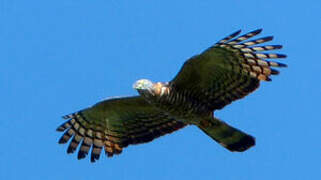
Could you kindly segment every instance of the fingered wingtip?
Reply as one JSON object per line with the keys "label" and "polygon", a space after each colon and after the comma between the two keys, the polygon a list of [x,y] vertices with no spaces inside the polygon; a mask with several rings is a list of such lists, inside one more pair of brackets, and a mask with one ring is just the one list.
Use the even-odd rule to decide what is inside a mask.
{"label": "fingered wingtip", "polygon": [[274,36],[268,36],[264,38],[262,38],[265,42],[270,41],[272,41],[274,38]]}
{"label": "fingered wingtip", "polygon": [[77,157],[78,160],[84,159],[88,154],[88,152],[80,150],[79,151]]}
{"label": "fingered wingtip", "polygon": [[99,160],[100,156],[100,154],[91,154],[91,157],[90,162],[93,163],[94,163]]}
{"label": "fingered wingtip", "polygon": [[243,31],[240,29],[231,34],[231,36],[237,36],[238,35]]}
{"label": "fingered wingtip", "polygon": [[288,67],[288,65],[287,64],[279,63],[281,65],[278,67]]}
{"label": "fingered wingtip", "polygon": [[278,54],[278,58],[287,58],[287,55],[283,54]]}
{"label": "fingered wingtip", "polygon": [[274,45],[274,47],[273,45],[274,49],[282,49],[284,47],[281,45]]}
{"label": "fingered wingtip", "polygon": [[57,128],[56,127],[56,131],[58,132],[62,132],[66,129],[60,126]]}
{"label": "fingered wingtip", "polygon": [[256,35],[261,33],[263,30],[263,28],[258,28],[260,29],[257,29],[249,33],[257,34]]}
{"label": "fingered wingtip", "polygon": [[67,119],[71,118],[70,115],[66,115],[62,116],[62,119]]}
{"label": "fingered wingtip", "polygon": [[271,68],[271,74],[274,75],[278,75],[280,72],[278,70]]}

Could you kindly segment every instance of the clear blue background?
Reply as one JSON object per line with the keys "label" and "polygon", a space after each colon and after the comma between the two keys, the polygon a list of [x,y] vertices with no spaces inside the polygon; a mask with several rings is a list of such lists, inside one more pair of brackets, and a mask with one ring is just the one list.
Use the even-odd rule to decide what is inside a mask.
{"label": "clear blue background", "polygon": [[[200,179],[204,180],[221,179],[225,180],[317,179],[321,179],[321,113],[320,109],[321,77],[320,35],[321,27],[321,2],[316,0],[294,1],[286,1],[272,0],[268,1],[230,0],[223,1],[203,0],[168,1],[132,0],[97,0],[93,1],[77,0],[52,1],[34,0],[0,0],[0,112],[1,116],[0,125],[0,179],[22,179],[26,180],[45,179],[108,179],[119,180],[136,179],[140,180],[177,179]],[[88,158],[78,161],[75,155],[66,155],[66,145],[58,145],[57,141],[61,134],[54,130],[63,122],[61,116],[89,106],[109,96],[128,95],[138,94],[132,89],[133,82],[143,77],[158,81],[172,80],[186,59],[202,51],[223,37],[239,29],[247,32],[258,28],[264,28],[263,35],[275,35],[274,44],[283,44],[284,48],[281,52],[287,54],[288,58],[282,61],[289,65],[278,77],[274,77],[272,83],[262,83],[260,89],[243,100],[234,103],[215,114],[220,118],[256,137],[257,145],[244,153],[230,153],[209,138],[198,129],[192,126],[149,143],[126,148],[121,155],[110,159],[103,156],[96,164],[91,164]]]}

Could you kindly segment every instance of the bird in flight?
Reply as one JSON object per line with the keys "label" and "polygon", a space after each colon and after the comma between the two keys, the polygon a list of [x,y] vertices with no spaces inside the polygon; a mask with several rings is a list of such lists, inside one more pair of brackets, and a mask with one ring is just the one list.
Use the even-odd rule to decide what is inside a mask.
{"label": "bird in flight", "polygon": [[273,53],[263,53],[262,51],[281,49],[282,45],[257,45],[273,40],[272,36],[248,40],[262,32],[262,28],[239,36],[240,30],[224,38],[200,54],[192,57],[186,61],[181,69],[174,79],[168,82],[155,82],[145,79],[137,80],[132,87],[138,91],[139,96],[112,98],[98,103],[90,107],[63,117],[67,121],[58,127],[57,131],[64,132],[59,141],[60,145],[70,142],[66,153],[74,153],[79,145],[78,159],[83,159],[91,151],[91,162],[98,160],[103,149],[108,157],[121,153],[124,148],[132,144],[147,143],[158,137],[171,133],[188,125],[195,125],[219,144],[230,151],[237,152],[243,152],[256,144],[254,137],[225,123],[214,116],[214,111],[219,110],[234,101],[244,97],[259,87],[261,81],[271,81],[270,76],[279,74],[280,72],[270,67],[287,67],[283,64],[266,59],[286,58],[286,55]]}

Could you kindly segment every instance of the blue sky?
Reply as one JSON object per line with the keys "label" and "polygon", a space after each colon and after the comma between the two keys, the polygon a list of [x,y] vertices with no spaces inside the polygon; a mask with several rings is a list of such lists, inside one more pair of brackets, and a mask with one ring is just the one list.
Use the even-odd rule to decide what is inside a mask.
{"label": "blue sky", "polygon": [[[116,180],[139,179],[186,179],[226,179],[250,180],[279,179],[319,179],[321,175],[321,125],[320,97],[321,90],[320,75],[321,65],[320,49],[321,35],[321,2],[313,0],[299,1],[260,1],[238,0],[214,1],[210,0],[160,1],[136,0],[138,1],[102,0],[93,1],[77,0],[52,1],[30,0],[0,0],[0,75],[1,103],[0,135],[2,139],[0,153],[0,179],[53,179],[111,179]],[[223,37],[239,29],[247,32],[258,28],[264,28],[263,35],[274,35],[273,44],[281,44],[285,46],[280,52],[287,54],[288,58],[280,61],[289,65],[287,69],[281,69],[281,74],[270,83],[262,83],[259,90],[242,100],[234,103],[215,114],[221,119],[255,136],[258,144],[245,153],[232,153],[225,150],[195,127],[189,127],[146,144],[127,147],[121,155],[110,159],[103,156],[96,164],[91,164],[88,159],[78,161],[75,155],[66,155],[66,145],[58,145],[57,141],[61,134],[54,130],[63,122],[61,116],[89,106],[109,96],[130,95],[138,94],[132,89],[133,82],[141,78],[146,78],[156,81],[167,81],[172,79],[186,59],[202,51]]]}

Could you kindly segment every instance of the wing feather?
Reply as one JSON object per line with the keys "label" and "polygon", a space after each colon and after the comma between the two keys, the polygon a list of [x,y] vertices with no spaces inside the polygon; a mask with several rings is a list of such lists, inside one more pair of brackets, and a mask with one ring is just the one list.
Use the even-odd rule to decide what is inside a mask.
{"label": "wing feather", "polygon": [[90,152],[91,156],[91,162],[94,162],[99,159],[103,147],[107,156],[111,157],[115,154],[120,154],[124,148],[131,144],[137,144],[149,142],[158,137],[172,132],[184,127],[184,123],[176,121],[149,104],[141,96],[136,96],[134,97],[116,98],[103,101],[91,107],[63,117],[63,118],[68,120],[58,127],[56,131],[65,132],[58,142],[65,145],[70,139],[72,139],[67,149],[67,153],[74,153],[79,145],[78,155],[78,159],[84,159]]}
{"label": "wing feather", "polygon": [[275,45],[253,46],[254,45],[264,43],[272,40],[273,36],[270,36],[242,42],[261,33],[262,29],[259,29],[237,37],[236,37],[240,32],[240,30],[223,39],[199,55],[193,57],[187,61],[185,63],[180,71],[170,84],[177,92],[189,92],[193,99],[204,104],[211,110],[220,109],[231,102],[244,97],[259,87],[260,81],[271,81],[270,76],[278,74],[280,72],[270,67],[286,67],[286,65],[281,63],[270,61],[266,59],[277,59],[287,57],[283,54],[271,53],[261,53],[261,51],[265,51],[281,49],[282,45]]}

